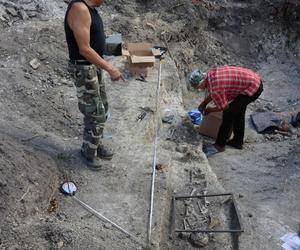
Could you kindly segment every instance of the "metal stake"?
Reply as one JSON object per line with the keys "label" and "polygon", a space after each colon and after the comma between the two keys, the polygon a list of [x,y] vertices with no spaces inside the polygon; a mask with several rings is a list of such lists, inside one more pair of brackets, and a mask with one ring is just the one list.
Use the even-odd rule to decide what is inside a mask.
{"label": "metal stake", "polygon": [[153,216],[153,211],[154,195],[156,170],[157,147],[158,129],[158,118],[159,106],[160,90],[161,76],[161,72],[162,68],[161,59],[159,61],[159,69],[158,80],[156,96],[156,121],[155,138],[153,148],[153,156],[152,173],[151,192],[150,203],[150,207],[148,221],[147,241],[148,246],[149,245],[151,241],[152,220]]}
{"label": "metal stake", "polygon": [[109,223],[132,239],[133,241],[137,243],[143,247],[145,247],[145,244],[140,242],[136,237],[125,230],[107,218],[101,214],[85,203],[83,202],[75,196],[72,196],[79,204],[85,208],[90,212],[102,220]]}

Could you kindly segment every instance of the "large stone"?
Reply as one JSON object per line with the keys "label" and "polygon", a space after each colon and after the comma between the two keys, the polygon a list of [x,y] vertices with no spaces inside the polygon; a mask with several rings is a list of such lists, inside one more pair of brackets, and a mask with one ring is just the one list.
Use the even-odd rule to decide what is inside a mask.
{"label": "large stone", "polygon": [[18,16],[18,12],[14,9],[16,8],[7,7],[9,8],[6,8],[7,13],[14,17],[17,17]]}
{"label": "large stone", "polygon": [[1,4],[6,7],[9,7],[16,8],[16,4],[13,3],[13,2],[5,0],[0,0],[0,4]]}
{"label": "large stone", "polygon": [[174,111],[173,111],[170,109],[164,109],[163,112],[162,118],[162,122],[166,123],[171,124],[175,122],[175,116]]}
{"label": "large stone", "polygon": [[24,21],[27,20],[29,18],[27,14],[24,10],[20,9],[19,12],[20,15],[23,21],[24,19]]}
{"label": "large stone", "polygon": [[5,9],[1,4],[0,7],[0,19],[4,18],[3,17],[6,13]]}
{"label": "large stone", "polygon": [[39,63],[38,59],[34,58],[35,59],[32,59],[29,63],[31,67],[35,70],[39,68],[40,67],[40,63]]}
{"label": "large stone", "polygon": [[189,149],[187,145],[179,145],[176,147],[176,151],[180,153],[186,153],[188,150]]}

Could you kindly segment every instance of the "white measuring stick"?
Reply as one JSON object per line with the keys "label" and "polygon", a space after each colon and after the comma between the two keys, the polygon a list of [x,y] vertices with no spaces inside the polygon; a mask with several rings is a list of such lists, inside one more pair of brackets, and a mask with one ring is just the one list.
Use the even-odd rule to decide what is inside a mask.
{"label": "white measuring stick", "polygon": [[155,184],[156,168],[157,148],[158,128],[158,122],[159,102],[160,93],[161,73],[162,67],[161,63],[161,60],[159,60],[159,67],[158,82],[156,96],[156,120],[155,139],[153,149],[154,153],[153,154],[152,175],[150,204],[149,217],[148,221],[147,240],[147,242],[148,246],[151,242],[152,221],[153,217],[153,210],[154,196]]}

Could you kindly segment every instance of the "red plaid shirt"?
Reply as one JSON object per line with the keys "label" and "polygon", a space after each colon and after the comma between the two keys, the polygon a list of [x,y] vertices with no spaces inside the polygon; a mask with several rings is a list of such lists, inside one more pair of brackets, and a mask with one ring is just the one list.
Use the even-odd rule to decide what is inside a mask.
{"label": "red plaid shirt", "polygon": [[213,101],[218,108],[225,108],[228,104],[231,101],[235,98],[240,95],[245,95],[252,96],[258,89],[261,83],[261,79],[259,75],[251,70],[240,67],[230,66],[224,66],[215,68],[209,71],[207,75],[208,79],[208,91]]}

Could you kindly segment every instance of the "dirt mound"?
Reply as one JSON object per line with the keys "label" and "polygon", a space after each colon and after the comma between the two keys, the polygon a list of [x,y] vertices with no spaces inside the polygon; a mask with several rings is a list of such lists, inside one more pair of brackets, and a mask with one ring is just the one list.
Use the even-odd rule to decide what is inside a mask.
{"label": "dirt mound", "polygon": [[[259,1],[211,1],[186,1],[176,2],[171,5],[167,0],[156,3],[152,1],[139,1],[126,4],[122,1],[115,1],[111,7],[117,12],[121,10],[121,14],[114,15],[108,23],[112,30],[123,33],[128,40],[149,40],[155,42],[164,43],[168,45],[179,68],[186,71],[198,64],[204,67],[210,67],[214,65],[229,64],[236,64],[252,66],[259,61],[263,61],[271,57],[279,60],[283,57],[294,59],[299,56],[299,4],[292,1],[271,1],[263,0]],[[136,12],[134,22],[131,26],[131,19]]]}
{"label": "dirt mound", "polygon": [[[28,248],[37,247],[42,244],[43,238],[41,234],[44,234],[45,220],[49,209],[50,201],[54,198],[53,196],[59,182],[58,181],[59,172],[53,159],[43,152],[39,152],[35,149],[23,144],[25,141],[19,141],[18,138],[6,137],[2,132],[1,139],[2,142],[0,148],[1,157],[0,162],[1,167],[0,170],[0,203],[1,217],[0,246],[8,246],[14,241],[17,247],[21,247]],[[31,235],[39,235],[42,237],[35,237],[36,241],[32,243]]]}

